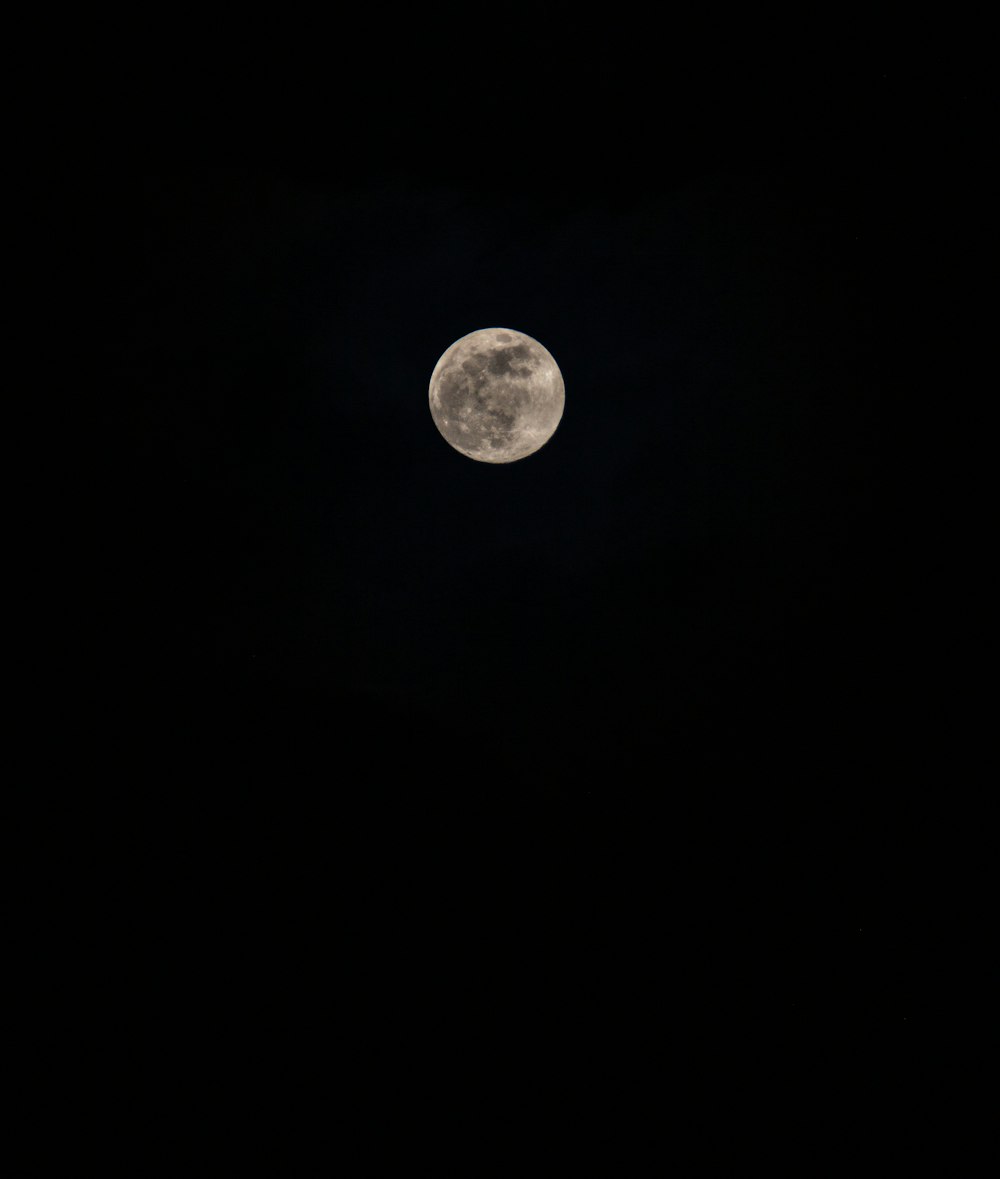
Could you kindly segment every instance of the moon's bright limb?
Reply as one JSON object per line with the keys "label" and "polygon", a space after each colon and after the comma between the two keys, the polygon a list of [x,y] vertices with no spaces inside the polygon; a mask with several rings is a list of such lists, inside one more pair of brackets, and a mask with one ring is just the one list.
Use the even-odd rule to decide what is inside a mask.
{"label": "moon's bright limb", "polygon": [[509,464],[539,450],[555,432],[563,413],[565,393],[562,375],[552,356],[539,342],[521,332],[503,328],[487,328],[472,332],[456,341],[442,355],[433,372],[429,390],[430,411],[437,428],[452,447],[476,461]]}

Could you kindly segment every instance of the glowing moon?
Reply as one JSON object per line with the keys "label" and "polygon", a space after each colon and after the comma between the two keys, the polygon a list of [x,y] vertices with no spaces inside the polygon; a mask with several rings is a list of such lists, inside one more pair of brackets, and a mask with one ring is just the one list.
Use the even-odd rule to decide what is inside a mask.
{"label": "glowing moon", "polygon": [[552,356],[539,342],[521,332],[503,328],[487,328],[472,332],[456,341],[442,355],[433,372],[429,390],[430,411],[437,428],[448,443],[462,454],[480,462],[503,463],[515,462],[540,449],[553,435],[563,415],[565,391],[562,375]]}

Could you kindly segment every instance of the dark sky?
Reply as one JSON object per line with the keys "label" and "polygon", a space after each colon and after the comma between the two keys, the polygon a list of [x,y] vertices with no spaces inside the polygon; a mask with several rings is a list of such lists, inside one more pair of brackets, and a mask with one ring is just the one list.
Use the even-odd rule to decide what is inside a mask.
{"label": "dark sky", "polygon": [[[249,977],[275,980],[275,957],[306,978],[303,1007],[323,1023],[325,988],[369,991],[401,1041],[420,1040],[427,1006],[461,1040],[471,1027],[515,1025],[541,1004],[557,1022],[577,1003],[590,1011],[602,1038],[617,1018],[632,1034],[661,1035],[662,993],[701,1037],[862,1028],[886,1058],[905,1044],[909,1025],[947,1024],[919,965],[945,926],[914,840],[914,779],[940,739],[920,672],[934,659],[933,635],[915,644],[920,608],[912,594],[924,502],[911,496],[901,385],[893,352],[908,306],[911,189],[903,145],[916,124],[954,149],[953,113],[876,45],[793,68],[685,69],[683,44],[595,28],[570,52],[541,27],[527,57],[520,39],[471,31],[460,54],[423,29],[418,49],[397,59],[347,37],[308,48],[285,36],[270,57],[233,47],[220,61],[189,47],[173,55],[151,45],[95,84],[113,117],[94,121],[94,180],[114,187],[121,255],[114,255],[128,326],[112,366],[128,395],[131,528],[124,590],[139,605],[127,652],[130,757],[155,911],[148,949],[182,1035],[209,1010],[222,1019],[240,1060],[240,999]],[[458,336],[506,325],[541,340],[560,365],[567,386],[564,419],[552,441],[528,460],[501,467],[470,462],[441,440],[427,406],[428,379],[439,356]],[[599,998],[618,987],[649,999],[648,1024]],[[562,1015],[536,976],[561,979]]]}

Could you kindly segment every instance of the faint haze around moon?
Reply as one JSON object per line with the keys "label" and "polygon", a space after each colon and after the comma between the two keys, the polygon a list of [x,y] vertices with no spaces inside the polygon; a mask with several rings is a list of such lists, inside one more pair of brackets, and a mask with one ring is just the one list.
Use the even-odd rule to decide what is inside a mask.
{"label": "faint haze around moon", "polygon": [[485,328],[461,337],[443,353],[432,374],[429,392],[430,412],[439,431],[451,446],[473,460],[497,464],[514,462],[536,452],[552,437],[562,417],[565,397],[564,381],[554,358],[539,342],[521,332],[504,328]]}

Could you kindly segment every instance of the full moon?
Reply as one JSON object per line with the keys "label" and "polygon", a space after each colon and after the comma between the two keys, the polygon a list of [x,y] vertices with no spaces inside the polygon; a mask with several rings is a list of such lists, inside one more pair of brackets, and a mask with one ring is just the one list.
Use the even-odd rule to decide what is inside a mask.
{"label": "full moon", "polygon": [[486,328],[469,333],[452,344],[437,362],[430,381],[429,398],[431,415],[440,433],[453,448],[478,462],[511,463],[538,451],[552,436],[562,418],[565,396],[563,377],[553,357],[539,342],[521,332],[504,328]]}

